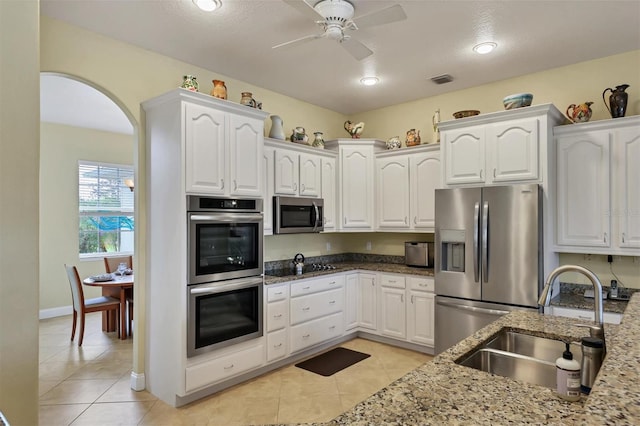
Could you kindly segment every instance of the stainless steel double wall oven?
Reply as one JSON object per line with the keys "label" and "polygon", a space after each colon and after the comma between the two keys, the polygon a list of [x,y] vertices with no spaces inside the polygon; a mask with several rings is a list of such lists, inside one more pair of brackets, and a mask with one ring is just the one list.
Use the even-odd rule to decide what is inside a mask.
{"label": "stainless steel double wall oven", "polygon": [[187,217],[188,235],[188,284],[187,353],[189,357],[262,336],[263,332],[263,204],[261,199],[238,199],[189,196]]}

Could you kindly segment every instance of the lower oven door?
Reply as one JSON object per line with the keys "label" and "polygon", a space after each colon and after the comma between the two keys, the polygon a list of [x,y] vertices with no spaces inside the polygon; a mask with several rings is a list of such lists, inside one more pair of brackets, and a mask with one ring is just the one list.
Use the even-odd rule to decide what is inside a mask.
{"label": "lower oven door", "polygon": [[187,328],[187,356],[191,357],[214,350],[259,337],[263,335],[263,277],[255,277],[188,286],[188,298],[189,302]]}

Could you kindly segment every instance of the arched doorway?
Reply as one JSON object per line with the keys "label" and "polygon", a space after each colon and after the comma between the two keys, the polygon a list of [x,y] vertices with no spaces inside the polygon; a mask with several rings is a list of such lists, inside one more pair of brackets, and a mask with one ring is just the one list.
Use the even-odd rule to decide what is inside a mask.
{"label": "arched doorway", "polygon": [[[44,319],[71,314],[71,300],[68,282],[62,264],[68,263],[77,265],[81,275],[86,276],[105,272],[102,257],[80,257],[78,247],[78,164],[80,160],[113,164],[127,164],[133,166],[135,182],[138,174],[137,154],[139,125],[134,117],[121,101],[107,90],[94,83],[73,75],[51,72],[42,72],[40,93],[41,105],[40,204],[40,318]],[[88,343],[85,336],[85,342],[80,350],[72,345],[67,348],[71,356],[73,349],[82,359],[91,359],[100,349],[100,336],[94,346]],[[85,298],[100,296],[100,289],[85,289]],[[138,222],[137,194],[134,198],[135,222]],[[133,345],[129,340],[129,349],[139,343],[134,332]],[[68,343],[69,335],[60,332],[60,338]],[[134,389],[136,380],[132,379],[131,383]]]}

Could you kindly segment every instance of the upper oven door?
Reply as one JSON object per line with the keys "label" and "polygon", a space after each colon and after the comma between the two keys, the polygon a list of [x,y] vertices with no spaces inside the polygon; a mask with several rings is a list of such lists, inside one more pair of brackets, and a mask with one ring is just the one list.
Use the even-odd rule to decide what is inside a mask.
{"label": "upper oven door", "polygon": [[263,218],[262,213],[237,213],[233,212],[199,213],[188,213],[189,239],[188,243],[189,247],[189,284],[194,284],[260,275],[263,273]]}

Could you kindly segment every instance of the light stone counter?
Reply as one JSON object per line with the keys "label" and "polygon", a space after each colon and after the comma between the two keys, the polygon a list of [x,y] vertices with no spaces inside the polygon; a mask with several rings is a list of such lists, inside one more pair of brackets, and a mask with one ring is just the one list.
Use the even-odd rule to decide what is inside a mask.
{"label": "light stone counter", "polygon": [[472,350],[489,337],[505,327],[541,336],[554,338],[565,336],[577,341],[586,334],[584,329],[572,326],[575,320],[568,318],[545,316],[536,313],[512,312],[481,330],[422,366],[404,376],[332,421],[329,425],[377,425],[508,424],[588,424],[640,424],[640,310],[640,295],[635,294],[629,303],[620,326],[605,324],[608,352],[590,395],[574,403],[561,400],[553,390],[486,373],[455,364],[455,360]]}

